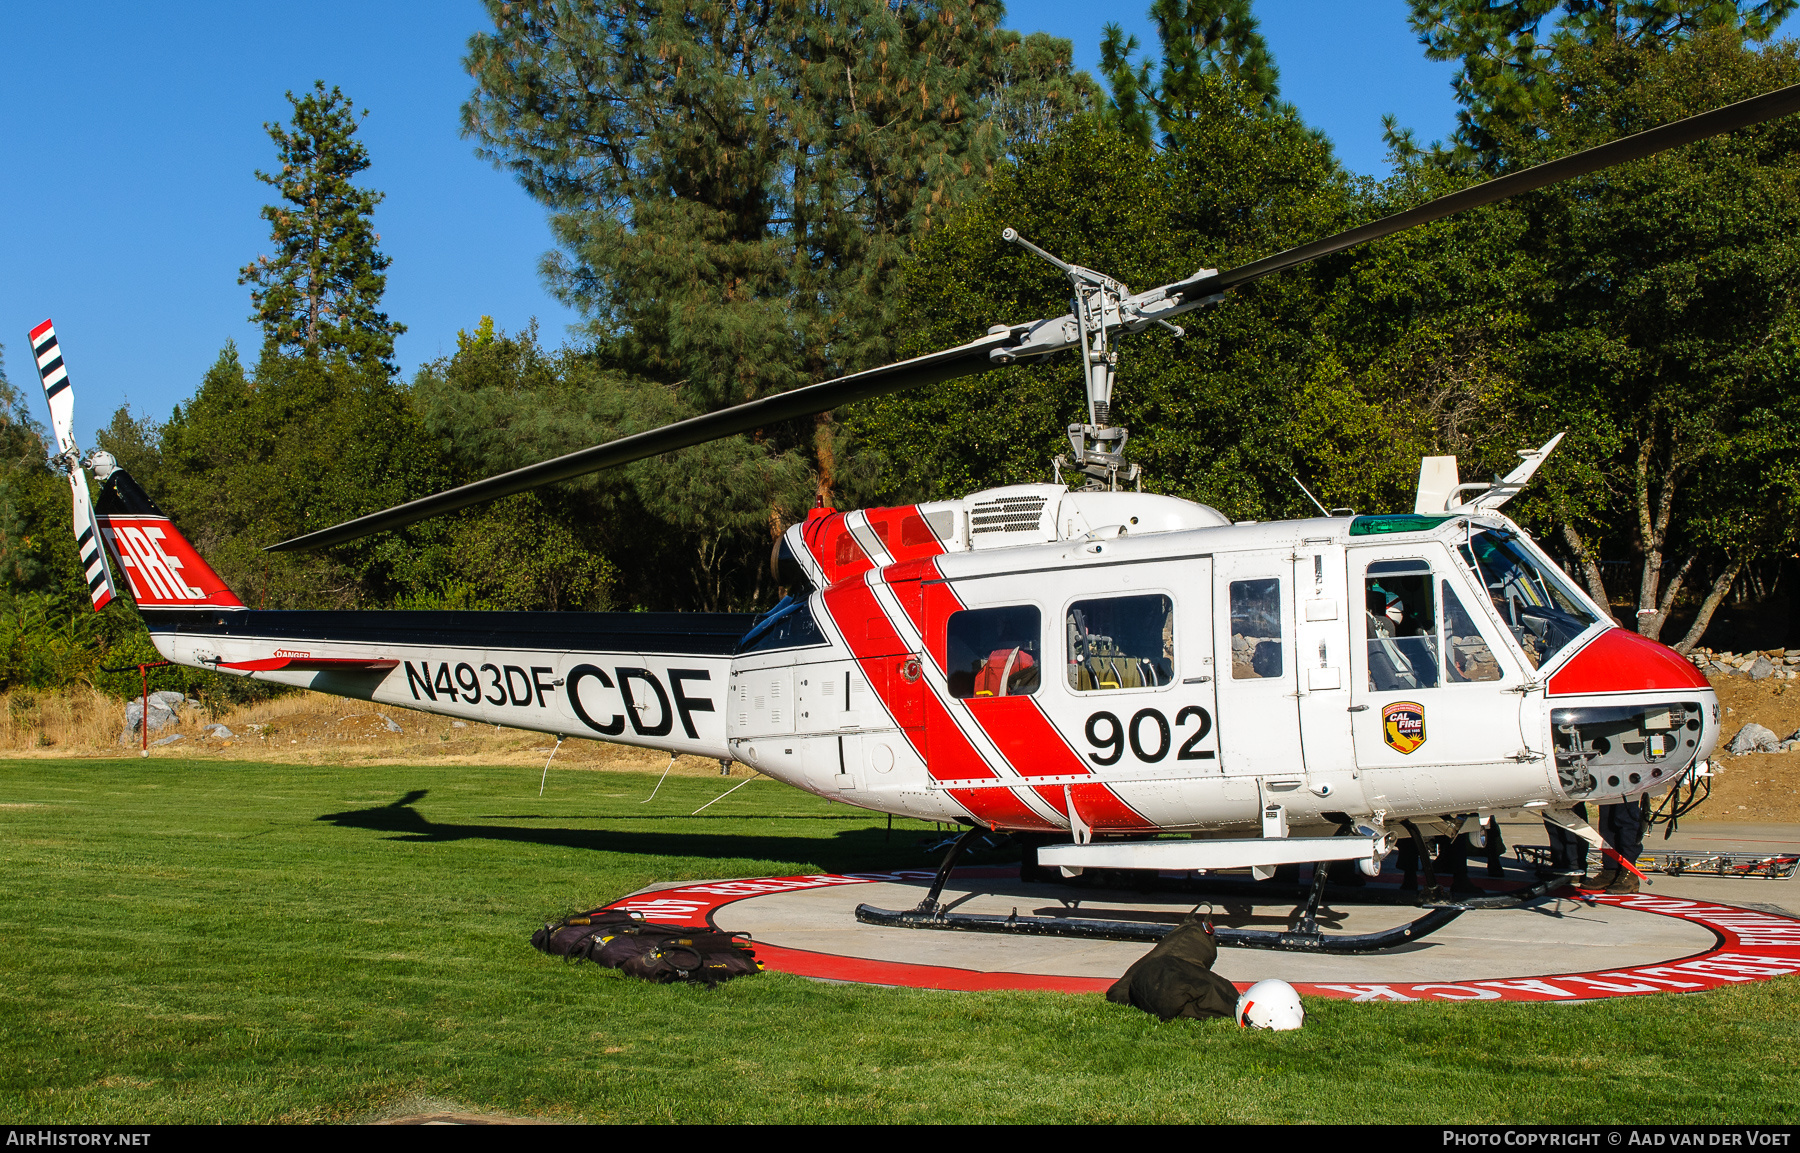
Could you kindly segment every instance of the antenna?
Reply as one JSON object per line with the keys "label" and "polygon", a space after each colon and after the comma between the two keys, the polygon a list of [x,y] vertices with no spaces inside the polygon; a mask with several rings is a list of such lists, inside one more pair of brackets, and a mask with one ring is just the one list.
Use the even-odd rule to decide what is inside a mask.
{"label": "antenna", "polygon": [[1315,497],[1297,477],[1291,475],[1290,478],[1300,490],[1320,511],[1325,517],[1331,517],[1332,513]]}

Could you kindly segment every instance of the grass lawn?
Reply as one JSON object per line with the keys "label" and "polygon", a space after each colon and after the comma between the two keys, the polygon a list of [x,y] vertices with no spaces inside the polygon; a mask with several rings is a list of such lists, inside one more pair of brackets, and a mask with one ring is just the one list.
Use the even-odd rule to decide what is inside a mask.
{"label": "grass lawn", "polygon": [[527,938],[541,922],[656,881],[920,865],[918,822],[899,822],[889,845],[881,819],[760,780],[695,818],[685,814],[726,787],[718,778],[672,777],[646,806],[654,774],[555,771],[541,800],[535,771],[461,766],[304,766],[136,759],[0,762],[0,1122],[330,1122],[363,1119],[412,1099],[563,1121],[796,1122],[1795,1122],[1800,1077],[1791,1058],[1800,979],[1580,1005],[1308,1002],[1308,1027],[1296,1034],[1245,1033],[1226,1021],[1164,1023],[1096,997],[1041,993],[948,993],[821,984],[772,972],[716,988],[657,987],[536,954]]}

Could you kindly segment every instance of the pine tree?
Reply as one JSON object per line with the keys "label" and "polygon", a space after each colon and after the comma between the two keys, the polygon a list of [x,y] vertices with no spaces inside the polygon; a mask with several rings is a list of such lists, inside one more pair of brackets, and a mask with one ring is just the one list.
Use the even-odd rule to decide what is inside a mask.
{"label": "pine tree", "polygon": [[1160,56],[1152,82],[1153,62],[1134,60],[1140,44],[1115,24],[1106,24],[1101,49],[1101,70],[1111,89],[1112,103],[1105,117],[1115,131],[1148,147],[1153,128],[1164,133],[1164,143],[1178,148],[1182,125],[1205,118],[1211,83],[1220,79],[1244,89],[1268,116],[1296,118],[1294,107],[1279,100],[1278,71],[1251,9],[1251,0],[1154,0],[1149,13],[1158,33]]}
{"label": "pine tree", "polygon": [[[1800,0],[1412,0],[1410,22],[1431,60],[1460,61],[1461,67],[1452,82],[1461,111],[1451,145],[1431,150],[1437,162],[1497,164],[1506,149],[1502,139],[1510,133],[1536,137],[1548,130],[1547,121],[1561,112],[1566,95],[1554,81],[1563,61],[1572,54],[1594,49],[1625,49],[1614,61],[1648,60],[1629,51],[1665,52],[1705,32],[1729,28],[1753,44],[1767,41]],[[1388,141],[1401,158],[1420,151],[1410,133],[1389,122]],[[1611,88],[1628,84],[1630,76],[1612,77]]]}
{"label": "pine tree", "polygon": [[[1081,107],[1086,90],[1068,78],[1068,47],[998,30],[1002,9],[997,0],[775,0],[750,6],[721,0],[591,6],[488,0],[494,31],[472,38],[467,64],[477,88],[465,110],[465,131],[549,208],[561,251],[544,262],[549,282],[635,370],[678,386],[685,402],[703,411],[881,363],[892,354],[898,268],[914,243],[978,190],[1007,149]],[[758,451],[800,450],[818,462],[818,499],[832,501],[835,438],[825,424],[766,432]],[[1005,101],[1013,81],[1029,86],[1016,106]]]}
{"label": "pine tree", "polygon": [[351,102],[335,86],[328,91],[320,80],[303,98],[287,93],[294,112],[290,125],[264,124],[277,149],[280,167],[275,173],[256,171],[256,177],[280,192],[281,203],[263,207],[261,215],[269,222],[276,256],[261,256],[241,270],[239,284],[252,284],[253,320],[262,324],[268,350],[314,358],[341,355],[358,364],[380,364],[392,372],[394,337],[406,330],[379,310],[390,259],[379,251],[370,218],[385,194],[357,187],[352,180],[370,165],[366,148],[354,138],[360,124]]}

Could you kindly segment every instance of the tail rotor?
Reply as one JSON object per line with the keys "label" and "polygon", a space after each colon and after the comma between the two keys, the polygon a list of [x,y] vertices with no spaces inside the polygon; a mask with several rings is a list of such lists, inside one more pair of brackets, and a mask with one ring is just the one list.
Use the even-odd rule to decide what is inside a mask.
{"label": "tail rotor", "polygon": [[67,474],[72,491],[72,526],[94,610],[100,611],[118,594],[107,561],[106,551],[73,431],[73,394],[53,324],[47,319],[28,334],[45,393],[58,450],[54,460]]}

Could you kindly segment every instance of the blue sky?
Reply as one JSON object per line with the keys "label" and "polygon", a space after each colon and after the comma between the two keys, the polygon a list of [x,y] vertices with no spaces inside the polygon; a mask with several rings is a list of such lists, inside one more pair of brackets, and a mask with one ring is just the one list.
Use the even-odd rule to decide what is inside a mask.
{"label": "blue sky", "polygon": [[[374,219],[392,265],[385,304],[390,315],[410,328],[396,346],[405,373],[455,348],[455,334],[485,314],[510,331],[537,317],[547,342],[559,344],[575,316],[544,292],[535,267],[551,240],[542,209],[459,136],[458,113],[470,84],[459,63],[467,40],[486,19],[479,3],[316,0],[300,5],[239,1],[168,6],[105,2],[33,9],[30,35],[10,35],[0,51],[0,335],[11,382],[40,398],[24,334],[47,315],[55,320],[78,399],[78,436],[85,447],[121,403],[160,420],[190,395],[228,338],[252,357],[261,340],[236,270],[270,246],[259,211],[272,191],[252,177],[274,157],[262,122],[287,118],[286,93],[325,79],[370,110],[361,135],[374,161],[363,182],[387,194]],[[1256,10],[1281,72],[1282,95],[1332,138],[1347,168],[1377,175],[1383,170],[1379,120],[1391,112],[1429,141],[1454,127],[1449,65],[1426,62],[1407,24],[1405,0],[1257,0]],[[1095,69],[1102,24],[1112,18],[1152,46],[1146,1],[1122,5],[1037,0],[1010,5],[1009,27],[1071,38],[1079,67]]]}

